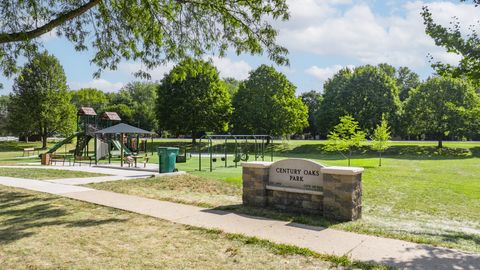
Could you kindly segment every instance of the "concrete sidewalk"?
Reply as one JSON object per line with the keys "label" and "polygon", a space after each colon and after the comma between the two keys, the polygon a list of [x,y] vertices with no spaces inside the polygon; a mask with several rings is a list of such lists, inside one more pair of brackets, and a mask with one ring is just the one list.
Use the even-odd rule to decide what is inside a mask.
{"label": "concrete sidewalk", "polygon": [[27,168],[40,169],[53,169],[62,170],[77,171],[95,173],[101,174],[105,174],[106,176],[91,177],[73,178],[69,178],[46,180],[42,180],[44,181],[61,184],[70,185],[83,185],[92,183],[96,183],[112,181],[116,181],[138,179],[154,177],[172,176],[175,175],[184,174],[186,173],[181,171],[170,173],[157,173],[145,171],[131,170],[127,170],[115,168],[98,167],[94,166],[90,167],[91,166],[66,166],[56,165],[54,166],[0,166],[0,168],[19,168],[23,169]]}
{"label": "concrete sidewalk", "polygon": [[417,244],[404,241],[365,235],[306,225],[250,216],[186,205],[156,200],[81,187],[41,181],[0,177],[0,185],[3,185],[50,193],[82,201],[115,208],[159,218],[181,224],[221,230],[228,233],[236,233],[268,240],[277,243],[282,243],[310,249],[323,254],[346,255],[353,259],[389,265],[402,269],[480,269],[480,255],[467,253],[449,249]]}

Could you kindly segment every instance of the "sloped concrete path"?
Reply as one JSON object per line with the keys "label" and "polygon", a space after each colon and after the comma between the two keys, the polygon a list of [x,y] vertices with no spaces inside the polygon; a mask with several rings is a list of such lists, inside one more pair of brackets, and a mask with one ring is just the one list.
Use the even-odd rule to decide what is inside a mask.
{"label": "sloped concrete path", "polygon": [[41,180],[44,181],[61,184],[70,185],[83,185],[92,183],[96,183],[112,181],[128,180],[155,177],[170,176],[174,175],[183,174],[186,172],[163,173],[161,174],[152,172],[130,169],[131,170],[119,169],[111,167],[83,166],[63,166],[58,165],[54,166],[0,166],[0,168],[15,168],[24,169],[28,168],[39,169],[53,169],[86,172],[104,174],[107,176],[90,177],[57,179],[47,180]]}
{"label": "sloped concrete path", "polygon": [[228,233],[237,233],[268,240],[278,243],[288,244],[310,249],[323,254],[347,255],[352,259],[389,265],[402,269],[480,269],[480,255],[467,253],[449,249],[417,244],[404,241],[365,235],[269,219],[236,214],[228,212],[150,199],[77,186],[41,181],[4,177],[0,177],[0,185],[21,188],[63,196],[69,198],[124,210],[158,218],[181,224],[221,230]]}

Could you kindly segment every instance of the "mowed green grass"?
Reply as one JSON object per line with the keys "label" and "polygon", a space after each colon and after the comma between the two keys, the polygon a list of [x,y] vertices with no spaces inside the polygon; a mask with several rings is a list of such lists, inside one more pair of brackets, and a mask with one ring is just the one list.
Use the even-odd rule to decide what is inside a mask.
{"label": "mowed green grass", "polygon": [[337,265],[341,269],[387,269],[383,267],[351,261],[344,257],[322,255],[308,250],[233,234],[226,234],[219,231],[201,229],[172,223],[154,218],[88,203],[62,198],[57,196],[0,186],[0,264],[2,269],[337,269]]}
{"label": "mowed green grass", "polygon": [[[480,143],[466,142],[445,142],[443,151],[436,150],[436,142],[393,142],[391,147],[384,155],[382,167],[378,167],[377,154],[365,148],[355,152],[352,161],[352,166],[364,167],[363,182],[363,217],[360,221],[336,224],[314,217],[293,216],[282,213],[265,213],[282,218],[288,217],[303,222],[333,227],[351,231],[384,236],[480,252]],[[177,168],[209,181],[200,183],[205,186],[215,186],[211,180],[227,184],[237,189],[237,194],[226,193],[222,195],[203,190],[197,190],[191,185],[196,181],[191,179],[178,189],[174,181],[168,185],[148,186],[150,182],[129,184],[125,182],[118,183],[119,187],[111,188],[120,192],[133,192],[137,195],[214,207],[225,205],[233,205],[241,200],[241,166],[235,168],[231,157],[227,169],[219,158],[215,163],[213,172],[208,172],[209,158],[202,158],[202,171],[198,171],[198,156],[194,156],[187,163],[177,163]],[[277,141],[275,145],[275,160],[286,158],[309,158],[327,166],[339,165],[346,166],[347,162],[340,154],[323,151],[324,141],[292,141]],[[154,146],[172,146],[180,144],[188,144],[188,140],[155,140]],[[159,160],[155,153],[150,161],[154,163]],[[262,211],[248,209],[261,216]]]}
{"label": "mowed green grass", "polygon": [[[247,209],[247,212],[281,218],[288,218],[297,221],[332,227],[344,230],[383,236],[461,249],[480,253],[480,160],[477,156],[480,144],[468,142],[446,142],[444,146],[449,147],[440,152],[435,148],[436,142],[426,142],[414,143],[403,142],[394,144],[390,153],[385,153],[382,167],[378,166],[376,154],[371,152],[355,153],[352,165],[366,168],[362,178],[363,192],[363,218],[359,221],[335,224],[317,217],[292,215],[276,212],[263,213],[257,210]],[[177,167],[205,180],[216,180],[237,188],[237,199],[223,201],[216,195],[209,201],[208,192],[197,192],[189,201],[187,194],[198,188],[186,189],[184,185],[181,190],[175,189],[171,184],[168,188],[145,181],[142,185],[142,190],[137,189],[138,182],[119,182],[105,183],[103,188],[111,190],[188,203],[218,207],[220,201],[225,205],[233,205],[233,201],[241,201],[241,167],[234,168],[232,163],[227,169],[222,167],[223,163],[216,161],[213,172],[208,171],[208,159],[204,158],[201,162],[205,165],[202,171],[198,171],[198,158],[194,157],[184,164],[177,164]],[[312,159],[327,166],[339,165],[346,166],[347,162],[340,154],[321,151],[323,142],[311,141],[291,141],[284,144],[276,154],[275,160],[291,157]],[[199,181],[200,185],[209,185],[207,181]]]}
{"label": "mowed green grass", "polygon": [[57,179],[68,178],[84,178],[93,177],[106,176],[105,174],[77,171],[61,170],[57,169],[31,168],[4,168],[0,167],[0,176],[1,176],[30,179],[41,180]]}

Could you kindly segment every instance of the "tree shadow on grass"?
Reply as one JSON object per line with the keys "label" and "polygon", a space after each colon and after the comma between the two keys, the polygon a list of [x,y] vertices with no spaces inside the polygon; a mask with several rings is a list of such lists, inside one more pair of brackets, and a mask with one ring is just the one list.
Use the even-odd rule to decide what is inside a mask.
{"label": "tree shadow on grass", "polygon": [[456,231],[443,231],[445,232],[428,233],[424,232],[420,233],[412,232],[408,232],[411,234],[423,236],[428,236],[433,237],[440,238],[442,242],[456,244],[460,244],[463,242],[469,242],[474,246],[480,246],[480,236],[479,234],[469,233],[464,233]]}
{"label": "tree shadow on grass", "polygon": [[125,222],[128,219],[119,219],[113,218],[101,219],[97,218],[93,219],[79,219],[74,217],[74,212],[68,209],[60,207],[56,204],[58,199],[55,198],[43,197],[17,192],[0,191],[0,244],[7,244],[36,234],[33,229],[42,227],[57,226],[63,226],[71,228],[96,226],[111,223]]}
{"label": "tree shadow on grass", "polygon": [[[460,148],[462,147],[446,147],[439,149],[435,146],[407,145],[393,145],[382,154],[382,157],[387,158],[418,160],[442,160],[465,159],[480,157],[480,147]],[[329,152],[324,150],[323,145],[316,145],[301,145],[293,148],[275,152],[275,156],[280,157],[287,157],[316,159],[329,160],[347,160],[337,152]],[[354,150],[352,157],[352,162],[356,159],[373,158],[378,158],[378,152],[371,150],[367,145]]]}

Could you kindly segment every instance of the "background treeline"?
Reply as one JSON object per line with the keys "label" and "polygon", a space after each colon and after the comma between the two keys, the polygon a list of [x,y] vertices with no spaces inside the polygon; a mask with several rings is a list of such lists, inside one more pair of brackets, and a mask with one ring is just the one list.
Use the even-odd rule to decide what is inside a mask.
{"label": "background treeline", "polygon": [[480,103],[479,97],[475,87],[465,79],[434,76],[423,81],[419,81],[419,76],[404,66],[398,69],[386,64],[381,64],[377,66],[366,65],[351,69],[343,69],[325,82],[322,93],[312,91],[302,94],[302,99],[309,108],[309,126],[303,132],[324,139],[338,122],[339,117],[347,115],[353,116],[359,123],[361,129],[370,137],[384,115],[392,127],[392,135],[398,139],[421,139],[438,140],[441,147],[441,140],[463,140],[478,139]]}
{"label": "background treeline", "polygon": [[118,92],[107,93],[91,88],[69,91],[63,69],[55,57],[45,52],[35,57],[27,63],[13,85],[12,93],[8,96],[0,96],[0,134],[24,136],[37,135],[44,137],[56,134],[64,135],[74,131],[75,113],[80,106],[93,107],[99,114],[106,111],[116,111],[124,122],[165,135],[199,138],[203,133],[264,134],[287,137],[292,136],[325,139],[342,116],[352,116],[369,139],[383,118],[389,123],[392,137],[400,139],[425,139],[438,140],[440,147],[443,140],[470,140],[479,138],[480,101],[476,89],[468,80],[445,77],[431,77],[424,81],[407,67],[395,68],[387,64],[371,65],[342,69],[324,83],[322,91],[310,91],[296,97],[296,87],[280,72],[271,66],[263,65],[250,72],[249,77],[243,81],[220,77],[219,72],[210,61],[187,59],[179,63],[159,82],[133,82],[126,85]]}

